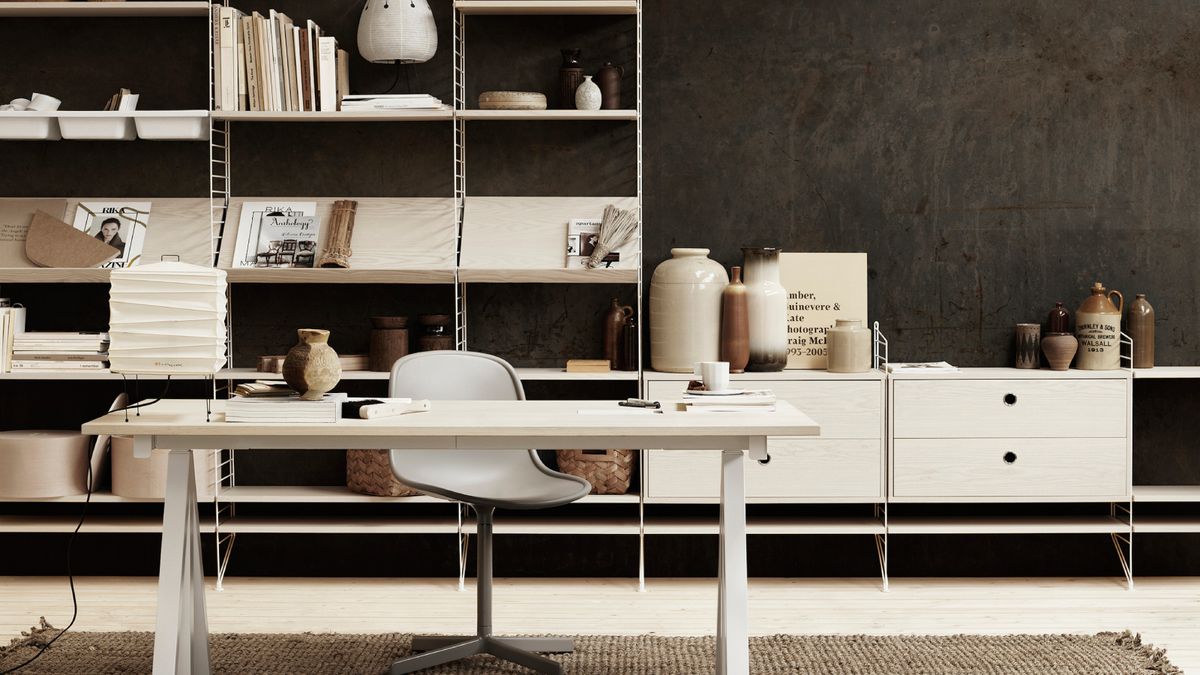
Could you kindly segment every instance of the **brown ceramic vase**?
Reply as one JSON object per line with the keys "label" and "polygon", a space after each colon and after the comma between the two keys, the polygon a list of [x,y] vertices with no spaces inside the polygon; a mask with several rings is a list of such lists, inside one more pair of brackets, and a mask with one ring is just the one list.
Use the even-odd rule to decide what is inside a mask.
{"label": "brown ceramic vase", "polygon": [[318,400],[338,384],[341,374],[341,364],[338,355],[328,343],[330,331],[318,329],[298,329],[300,342],[289,351],[283,365],[282,372],[285,382],[300,394],[301,400]]}
{"label": "brown ceramic vase", "polygon": [[749,343],[749,325],[747,301],[747,290],[741,278],[741,267],[735,266],[731,268],[731,280],[722,293],[722,320],[720,340],[720,360],[728,362],[731,373],[743,373],[749,361],[750,350]]}
{"label": "brown ceramic vase", "polygon": [[1128,330],[1133,341],[1133,368],[1153,368],[1155,360],[1155,313],[1153,308],[1147,300],[1145,294],[1138,293],[1130,305],[1127,321]]}
{"label": "brown ceramic vase", "polygon": [[610,307],[605,314],[603,321],[603,338],[604,356],[609,362],[611,369],[615,370],[620,369],[621,362],[620,357],[622,338],[627,319],[633,315],[633,309],[629,306],[622,306],[617,298],[612,298]]}
{"label": "brown ceramic vase", "polygon": [[1078,348],[1078,339],[1070,333],[1050,333],[1041,338],[1041,346],[1051,370],[1058,371],[1068,371],[1074,358]]}

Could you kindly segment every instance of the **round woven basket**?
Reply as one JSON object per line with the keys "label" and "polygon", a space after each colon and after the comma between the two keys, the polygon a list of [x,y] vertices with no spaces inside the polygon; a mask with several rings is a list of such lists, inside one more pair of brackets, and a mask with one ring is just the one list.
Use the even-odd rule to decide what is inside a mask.
{"label": "round woven basket", "polygon": [[587,479],[592,485],[592,494],[626,494],[630,487],[635,451],[627,449],[592,450],[564,449],[556,451],[558,467],[561,472]]}
{"label": "round woven basket", "polygon": [[346,471],[347,487],[354,492],[370,495],[388,497],[414,496],[422,494],[396,479],[391,467],[390,450],[379,450],[351,449],[346,451]]}

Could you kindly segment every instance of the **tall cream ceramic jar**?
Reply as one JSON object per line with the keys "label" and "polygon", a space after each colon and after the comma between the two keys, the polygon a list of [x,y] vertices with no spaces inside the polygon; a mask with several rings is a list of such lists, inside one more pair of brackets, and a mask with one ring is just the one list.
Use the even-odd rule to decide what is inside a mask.
{"label": "tall cream ceramic jar", "polygon": [[709,248],[673,248],[672,257],[658,265],[652,276],[649,301],[651,366],[655,371],[692,373],[696,362],[720,360],[721,294],[728,283],[728,276],[723,266],[707,257]]}

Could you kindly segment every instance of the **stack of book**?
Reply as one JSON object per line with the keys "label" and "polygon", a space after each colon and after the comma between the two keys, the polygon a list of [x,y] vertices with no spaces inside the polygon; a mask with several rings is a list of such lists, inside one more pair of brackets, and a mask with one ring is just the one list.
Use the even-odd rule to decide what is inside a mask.
{"label": "stack of book", "polygon": [[219,111],[337,111],[342,97],[349,91],[349,54],[338,47],[337,38],[323,34],[319,25],[309,19],[302,27],[286,15],[273,9],[265,16],[256,11],[247,15],[234,8],[214,4],[212,8],[214,51],[214,108]]}
{"label": "stack of book", "polygon": [[311,401],[300,400],[299,395],[283,396],[237,396],[227,401],[225,409],[225,421],[232,423],[285,423],[294,424],[317,423],[335,423],[341,419],[342,405],[348,399],[345,393],[329,393],[319,400]]}
{"label": "stack of book", "polygon": [[357,94],[344,96],[341,103],[341,109],[345,111],[356,110],[444,110],[449,109],[440,99],[426,94]]}
{"label": "stack of book", "polygon": [[746,390],[737,394],[725,395],[702,395],[685,393],[684,400],[684,405],[687,411],[712,413],[741,412],[755,413],[772,412],[776,410],[776,397],[772,390]]}
{"label": "stack of book", "polygon": [[52,370],[102,370],[109,367],[108,356],[109,336],[103,333],[45,332],[23,332],[13,336],[11,370],[43,369]]}

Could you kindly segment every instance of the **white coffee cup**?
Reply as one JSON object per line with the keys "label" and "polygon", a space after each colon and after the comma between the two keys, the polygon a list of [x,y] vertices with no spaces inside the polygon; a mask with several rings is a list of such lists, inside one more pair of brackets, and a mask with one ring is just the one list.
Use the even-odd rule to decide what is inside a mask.
{"label": "white coffee cup", "polygon": [[45,112],[57,110],[61,104],[60,100],[52,96],[34,92],[28,105],[29,110],[41,111]]}
{"label": "white coffee cup", "polygon": [[699,362],[699,376],[707,391],[727,391],[730,387],[730,380],[729,363],[717,361],[715,362]]}
{"label": "white coffee cup", "polygon": [[19,97],[12,99],[9,104],[12,110],[17,111],[23,111],[29,108],[30,102],[31,100]]}

